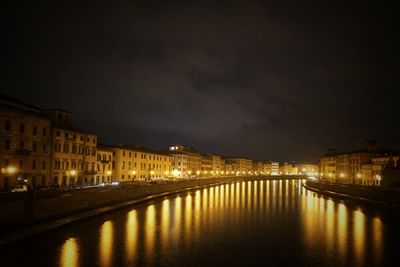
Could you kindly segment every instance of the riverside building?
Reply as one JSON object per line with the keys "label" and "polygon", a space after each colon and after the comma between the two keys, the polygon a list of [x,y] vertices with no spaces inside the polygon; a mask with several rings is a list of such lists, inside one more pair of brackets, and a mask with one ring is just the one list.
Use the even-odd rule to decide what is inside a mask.
{"label": "riverside building", "polygon": [[0,138],[1,142],[0,147],[0,191],[6,191],[19,183],[24,183],[34,188],[47,185],[49,181],[50,173],[50,121],[43,113],[41,109],[13,98],[5,96],[0,96]]}
{"label": "riverside building", "polygon": [[136,180],[147,180],[157,178],[164,178],[172,176],[172,158],[170,155],[160,152],[150,150],[135,146],[123,145],[107,145],[113,152],[113,160],[112,167],[113,177],[116,181],[124,183],[128,182],[132,182]]}
{"label": "riverside building", "polygon": [[96,164],[97,142],[97,135],[71,125],[71,115],[69,112],[59,109],[47,110],[46,113],[52,119],[51,136],[51,147],[52,149],[50,174],[52,179],[52,184],[61,186],[64,189],[97,184],[96,175],[97,175]]}

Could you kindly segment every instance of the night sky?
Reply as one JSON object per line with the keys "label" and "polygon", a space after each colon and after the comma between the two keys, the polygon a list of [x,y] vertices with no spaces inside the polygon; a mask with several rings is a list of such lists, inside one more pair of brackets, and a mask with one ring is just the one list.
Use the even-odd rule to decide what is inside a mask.
{"label": "night sky", "polygon": [[102,142],[139,144],[149,148],[160,149],[179,142],[195,147],[202,152],[248,156],[260,160],[265,159],[306,161],[315,160],[331,146],[341,150],[359,149],[366,139],[376,139],[381,146],[400,149],[399,99],[396,95],[399,75],[397,30],[393,25],[395,18],[394,9],[377,2],[370,4],[365,1],[320,1],[309,5],[302,1],[198,1],[197,5],[185,1],[80,1],[49,1],[45,4],[34,0],[26,4],[20,2],[3,10],[2,21],[3,65],[7,67],[1,83],[1,93],[16,97],[44,108],[62,108],[72,112],[75,125],[98,133]]}

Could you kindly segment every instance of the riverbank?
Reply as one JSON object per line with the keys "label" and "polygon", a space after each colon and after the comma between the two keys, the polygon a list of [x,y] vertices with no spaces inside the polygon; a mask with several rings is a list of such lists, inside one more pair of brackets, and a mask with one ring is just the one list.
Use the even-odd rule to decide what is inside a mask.
{"label": "riverbank", "polygon": [[2,217],[0,224],[2,231],[0,234],[0,247],[24,239],[29,238],[74,222],[89,218],[94,216],[167,195],[211,185],[222,184],[230,182],[243,180],[245,178],[237,177],[228,177],[224,178],[216,178],[193,180],[187,180],[157,184],[146,184],[107,188],[101,190],[89,192],[81,192],[67,193],[55,198],[41,199],[36,201],[33,209],[27,217],[26,204],[26,200],[24,200],[1,203],[0,210]]}
{"label": "riverbank", "polygon": [[306,189],[329,196],[341,199],[353,201],[371,205],[376,205],[385,207],[392,208],[400,209],[400,195],[398,192],[386,191],[381,188],[377,187],[370,187],[354,185],[346,184],[338,184],[325,182],[313,181],[308,180],[302,184]]}
{"label": "riverbank", "polygon": [[40,199],[36,200],[32,211],[30,211],[27,218],[26,200],[15,201],[0,203],[0,210],[2,217],[0,224],[2,231],[0,234],[0,247],[6,245],[15,243],[21,240],[33,237],[66,225],[119,209],[134,205],[142,202],[168,195],[203,187],[239,181],[274,179],[298,179],[302,177],[268,177],[264,176],[242,177],[228,177],[182,180],[164,183],[133,185],[125,185],[118,187],[109,187],[96,191],[85,191],[67,192],[56,197]]}

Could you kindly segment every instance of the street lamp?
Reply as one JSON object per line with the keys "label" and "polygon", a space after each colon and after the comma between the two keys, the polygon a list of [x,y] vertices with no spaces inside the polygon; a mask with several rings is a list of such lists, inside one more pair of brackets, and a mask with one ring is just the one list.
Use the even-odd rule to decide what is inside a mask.
{"label": "street lamp", "polygon": [[12,175],[16,173],[17,171],[17,169],[13,166],[8,166],[5,170],[5,171],[8,175]]}

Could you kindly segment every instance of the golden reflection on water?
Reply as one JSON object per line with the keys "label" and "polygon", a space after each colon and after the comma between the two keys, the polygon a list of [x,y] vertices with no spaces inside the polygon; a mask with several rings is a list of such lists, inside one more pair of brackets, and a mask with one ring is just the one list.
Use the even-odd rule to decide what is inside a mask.
{"label": "golden reflection on water", "polygon": [[354,252],[354,258],[358,267],[363,265],[365,250],[364,252],[365,244],[365,217],[363,213],[359,210],[355,210],[353,213],[353,230]]}
{"label": "golden reflection on water", "polygon": [[372,225],[373,237],[373,241],[374,260],[376,265],[380,265],[378,264],[381,263],[382,259],[382,248],[383,230],[383,226],[382,222],[380,218],[373,218]]}
{"label": "golden reflection on water", "polygon": [[341,203],[338,206],[338,210],[336,222],[337,224],[337,230],[338,248],[338,252],[340,259],[344,260],[346,256],[347,240],[348,232],[347,228],[348,222],[347,209],[345,205]]}
{"label": "golden reflection on water", "polygon": [[[122,236],[125,241],[124,254],[127,264],[131,266],[138,262],[142,253],[146,262],[154,262],[157,247],[164,254],[169,253],[171,246],[179,247],[181,242],[186,246],[204,237],[203,230],[223,229],[229,223],[237,223],[243,215],[247,220],[254,213],[262,213],[262,216],[252,217],[251,220],[262,219],[271,221],[278,216],[292,212],[299,212],[301,219],[300,225],[303,236],[304,246],[312,257],[316,255],[311,253],[326,253],[323,257],[327,257],[333,262],[345,266],[349,265],[362,266],[366,264],[382,265],[384,225],[379,217],[371,218],[367,216],[360,210],[353,210],[344,204],[338,203],[333,199],[326,199],[313,192],[299,188],[299,181],[267,181],[239,182],[201,189],[183,196],[164,200],[159,204],[147,206],[145,213],[134,210],[127,212],[125,232]],[[114,250],[117,250],[115,232],[121,231],[110,221],[106,221],[101,225],[99,233],[99,261],[101,266],[111,266],[115,261]],[[61,247],[59,262],[59,266],[79,267],[79,244],[76,238],[68,238]],[[368,256],[374,262],[367,261]]]}
{"label": "golden reflection on water", "polygon": [[127,262],[130,264],[135,261],[137,247],[138,239],[138,229],[137,214],[137,210],[133,210],[128,213],[126,225],[126,254]]}
{"label": "golden reflection on water", "polygon": [[100,265],[105,267],[106,266],[111,266],[111,262],[113,253],[113,233],[113,222],[109,220],[109,221],[104,222],[100,230]]}
{"label": "golden reflection on water", "polygon": [[185,220],[185,240],[191,240],[192,228],[191,230],[192,222],[192,197],[190,193],[186,196],[185,201],[185,212],[184,216]]}
{"label": "golden reflection on water", "polygon": [[161,241],[163,249],[166,249],[168,246],[169,241],[170,225],[170,203],[169,199],[165,199],[162,203],[161,222]]}
{"label": "golden reflection on water", "polygon": [[175,243],[178,243],[179,241],[181,222],[182,203],[182,199],[181,197],[177,197],[174,201],[174,219],[173,223],[174,223],[173,228],[173,232],[172,241],[173,239]]}
{"label": "golden reflection on water", "polygon": [[79,249],[78,244],[76,238],[68,238],[64,243],[61,250],[60,265],[62,267],[78,267],[79,265]]}
{"label": "golden reflection on water", "polygon": [[146,210],[145,231],[145,242],[146,248],[145,246],[146,258],[150,262],[153,258],[154,251],[155,235],[155,229],[156,225],[155,220],[156,213],[154,205],[149,205]]}
{"label": "golden reflection on water", "polygon": [[325,215],[326,227],[326,238],[327,248],[331,251],[329,252],[333,252],[334,246],[335,223],[334,203],[330,198],[326,202],[326,211]]}
{"label": "golden reflection on water", "polygon": [[201,195],[200,190],[197,190],[195,194],[194,201],[194,207],[195,205],[194,212],[194,227],[195,239],[196,241],[199,237],[200,233],[201,215]]}

